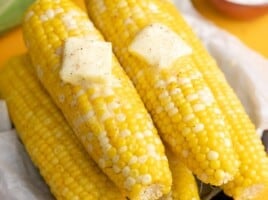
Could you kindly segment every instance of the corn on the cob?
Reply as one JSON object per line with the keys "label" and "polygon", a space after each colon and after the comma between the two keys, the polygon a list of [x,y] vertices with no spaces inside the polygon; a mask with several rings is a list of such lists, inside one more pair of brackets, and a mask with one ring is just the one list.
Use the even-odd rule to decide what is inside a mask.
{"label": "corn on the cob", "polygon": [[88,156],[88,155],[65,120],[61,113],[41,86],[29,61],[29,57],[24,56],[13,58],[8,62],[0,73],[0,92],[7,101],[10,113],[19,135],[23,142],[35,165],[39,168],[40,172],[50,187],[51,190],[57,199],[68,199],[72,200],[77,199],[93,200],[100,199],[112,200],[117,199],[121,200],[125,199],[118,189]]}
{"label": "corn on the cob", "polygon": [[[225,85],[219,80],[218,80],[213,84],[217,84],[212,89],[215,93],[216,98],[231,126],[232,130],[231,134],[234,145],[239,157],[241,164],[239,172],[235,177],[233,181],[231,181],[225,185],[223,187],[224,192],[229,195],[234,197],[235,200],[253,199],[263,190],[268,189],[268,158],[263,145],[258,135],[254,126],[247,115],[240,101],[236,97],[233,90]],[[211,69],[211,73],[215,74],[219,73],[217,69],[213,69],[212,63],[210,67]],[[222,87],[222,92],[217,91],[217,85]],[[208,77],[206,77],[209,81]]]}
{"label": "corn on the cob", "polygon": [[166,149],[166,153],[169,161],[170,169],[171,169],[173,182],[171,191],[170,196],[163,197],[161,200],[166,200],[170,199],[177,200],[198,200],[200,199],[199,195],[198,188],[195,178],[192,173],[178,158],[178,157],[173,154],[170,150]]}
{"label": "corn on the cob", "polygon": [[164,152],[164,148],[151,119],[131,82],[119,64],[115,57],[113,57],[112,75],[117,79],[117,84],[107,88],[104,95],[99,95],[97,91],[98,88],[88,85],[88,89],[66,83],[61,80],[59,74],[61,68],[62,50],[65,40],[70,37],[75,37],[92,36],[102,41],[102,37],[89,20],[86,14],[78,8],[71,2],[67,0],[37,0],[29,9],[26,14],[23,26],[25,43],[28,47],[30,56],[36,70],[39,78],[65,116],[74,131],[89,153],[102,169],[130,199],[156,199],[169,192],[171,187],[171,174],[168,166],[168,162]]}
{"label": "corn on the cob", "polygon": [[[190,47],[194,47],[193,43],[197,40],[194,36],[185,34],[189,29],[181,18],[177,13],[173,5],[164,1],[154,0],[116,0],[112,1],[106,0],[86,0],[89,15],[107,39],[113,43],[115,53],[126,71],[132,80],[161,133],[162,138],[166,141],[173,151],[177,153],[181,159],[203,182],[218,185],[225,183],[232,180],[237,171],[239,163],[232,144],[229,132],[229,127],[224,118],[210,88],[212,86],[203,77],[207,70],[201,71],[197,67],[194,59],[198,56],[198,51],[194,49],[191,55],[184,56],[174,62],[170,70],[153,70],[151,66],[143,60],[130,53],[128,49],[136,35],[154,23],[162,24],[172,29],[181,39],[185,43]],[[213,81],[219,77],[210,76]]]}
{"label": "corn on the cob", "polygon": [[[257,137],[254,127],[250,121],[243,108],[233,91],[228,85],[222,73],[200,43],[192,31],[186,24],[173,5],[164,2],[154,0],[150,1],[120,1],[115,1],[111,4],[105,2],[109,1],[101,1],[87,0],[89,14],[98,27],[102,30],[107,39],[113,42],[115,51],[124,67],[138,88],[143,84],[135,76],[139,68],[136,65],[142,66],[143,62],[135,63],[134,58],[130,57],[124,47],[128,46],[135,35],[141,28],[153,22],[162,22],[170,27],[178,33],[194,50],[193,54],[189,60],[191,65],[201,72],[204,80],[208,85],[220,109],[215,111],[223,114],[229,130],[234,148],[240,162],[239,172],[235,177],[233,181],[231,181],[223,187],[226,193],[238,199],[253,196],[265,187],[268,177],[268,162],[263,149],[261,142]],[[157,110],[151,108],[151,112],[159,128],[162,129],[158,123],[160,117],[155,114]],[[194,73],[190,73],[187,77],[191,79],[192,84],[199,83],[195,78]],[[146,96],[143,98],[148,107],[150,107]],[[105,8],[106,12],[101,12],[99,8]],[[126,22],[132,22],[125,26],[121,25]],[[142,7],[137,7],[139,3],[145,5]],[[208,138],[204,138],[200,141],[208,140]],[[223,121],[219,120],[221,127]],[[113,34],[115,29],[118,34]],[[111,27],[111,20],[112,20],[113,27]],[[131,9],[131,5],[136,8]],[[209,138],[209,142],[214,141]],[[200,178],[204,181],[201,176],[197,176]],[[121,16],[125,13],[125,17]],[[185,134],[183,130],[181,134]],[[210,168],[207,172],[211,172]],[[122,7],[116,7],[117,5]]]}
{"label": "corn on the cob", "polygon": [[[210,87],[220,107],[222,112],[225,116],[226,120],[230,125],[231,129],[231,136],[234,146],[236,152],[240,161],[239,173],[235,176],[234,180],[229,182],[225,185],[223,187],[224,192],[238,200],[249,199],[253,199],[263,190],[268,190],[268,159],[261,141],[256,133],[256,129],[252,123],[244,108],[231,87],[229,87],[222,75],[222,73],[215,63],[203,48],[199,41],[194,40],[192,44],[198,52],[194,58],[200,71],[207,71],[203,75],[205,79],[210,85]],[[189,29],[184,32],[188,35],[193,35],[192,31]],[[220,77],[217,79],[212,79],[213,75],[215,77]]]}

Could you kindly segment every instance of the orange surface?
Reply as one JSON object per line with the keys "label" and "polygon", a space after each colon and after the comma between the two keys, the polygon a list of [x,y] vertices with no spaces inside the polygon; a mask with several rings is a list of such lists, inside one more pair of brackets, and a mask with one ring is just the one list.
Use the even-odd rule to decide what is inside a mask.
{"label": "orange surface", "polygon": [[26,48],[24,44],[20,27],[17,27],[6,34],[0,37],[0,66],[2,66],[5,61],[9,58],[15,55],[21,54],[25,52],[26,52]]}
{"label": "orange surface", "polygon": [[224,15],[215,10],[206,0],[193,0],[194,4],[203,16],[212,21],[217,25],[227,30],[238,37],[246,44],[251,48],[257,51],[267,58],[268,58],[268,42],[267,38],[268,34],[268,14],[258,18],[248,21],[235,20]]}
{"label": "orange surface", "polygon": [[[194,0],[199,11],[207,18],[211,20],[220,27],[224,28],[230,32],[237,36],[249,46],[259,52],[268,58],[268,41],[266,38],[268,34],[268,13],[267,15],[252,21],[236,21],[232,19],[226,17],[220,14],[216,11],[209,5],[206,2],[206,0]],[[20,27],[17,27],[6,34],[0,37],[0,68],[6,60],[12,56],[21,54],[27,51],[23,42],[22,35]],[[255,200],[268,200],[268,190],[267,190]],[[84,10],[83,0],[75,0]]]}

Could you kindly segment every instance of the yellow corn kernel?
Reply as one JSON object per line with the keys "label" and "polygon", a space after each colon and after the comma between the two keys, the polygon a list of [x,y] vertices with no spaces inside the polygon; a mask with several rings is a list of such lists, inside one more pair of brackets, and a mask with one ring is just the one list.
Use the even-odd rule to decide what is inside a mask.
{"label": "yellow corn kernel", "polygon": [[62,82],[59,75],[61,68],[62,51],[65,39],[72,37],[95,36],[99,41],[103,41],[102,37],[89,20],[86,14],[79,9],[70,0],[37,0],[28,10],[25,16],[23,26],[24,38],[29,50],[30,56],[39,78],[57,105],[61,110],[74,131],[91,156],[108,176],[121,190],[125,192],[130,199],[156,199],[169,192],[171,187],[171,173],[168,166],[168,161],[164,152],[164,148],[151,119],[134,87],[121,67],[115,57],[113,57],[112,66],[112,73],[116,83],[104,89],[104,94],[98,93],[99,88],[91,85],[86,88]]}
{"label": "yellow corn kernel", "polygon": [[190,170],[180,161],[179,160],[170,150],[166,149],[166,153],[168,157],[170,167],[172,174],[173,183],[172,185],[171,194],[166,196],[167,197],[162,197],[162,199],[160,200],[167,200],[171,199],[176,200],[198,200],[200,199],[198,191],[198,187],[195,178]]}
{"label": "yellow corn kernel", "polygon": [[116,199],[123,200],[125,198],[116,187],[89,157],[87,153],[81,145],[63,117],[61,113],[41,86],[34,73],[35,73],[27,56],[22,56],[14,58],[8,62],[0,72],[0,93],[7,102],[11,117],[21,139],[34,163],[39,169],[41,174],[49,186],[56,198],[60,200],[72,200],[76,199],[93,200],[99,199],[112,200]]}
{"label": "yellow corn kernel", "polygon": [[[169,146],[198,178],[204,182],[216,185],[220,185],[232,180],[237,172],[239,164],[230,136],[230,127],[222,113],[211,88],[211,83],[204,79],[204,74],[210,73],[207,69],[200,70],[195,60],[200,57],[198,48],[195,44],[198,40],[192,33],[182,18],[177,12],[173,4],[167,3],[167,1],[151,0],[116,0],[112,1],[106,0],[86,0],[89,15],[95,24],[102,32],[107,39],[112,42],[114,51],[125,70],[132,80],[152,117],[162,136]],[[175,32],[187,45],[191,47],[193,52],[178,59],[167,70],[157,70],[142,59],[132,54],[128,50],[137,34],[153,23],[161,24]],[[212,75],[210,79],[222,79],[222,75],[216,76]],[[204,60],[209,58],[204,56]]]}

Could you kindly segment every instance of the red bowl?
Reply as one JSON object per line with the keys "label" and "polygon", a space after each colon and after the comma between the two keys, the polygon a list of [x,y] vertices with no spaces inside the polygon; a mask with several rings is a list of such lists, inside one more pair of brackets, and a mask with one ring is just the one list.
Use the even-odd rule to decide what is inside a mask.
{"label": "red bowl", "polygon": [[245,20],[252,19],[263,15],[267,13],[268,13],[268,3],[252,5],[253,4],[241,4],[235,3],[225,0],[209,0],[212,5],[218,10],[224,14],[231,17],[238,19]]}

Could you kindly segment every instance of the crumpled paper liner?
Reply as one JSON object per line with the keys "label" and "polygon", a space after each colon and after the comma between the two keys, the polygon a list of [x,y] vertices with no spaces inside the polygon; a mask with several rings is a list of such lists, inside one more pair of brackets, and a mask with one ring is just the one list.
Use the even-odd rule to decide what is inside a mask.
{"label": "crumpled paper liner", "polygon": [[47,186],[40,175],[38,170],[34,166],[29,157],[22,144],[18,138],[15,130],[8,130],[10,131],[0,132],[0,199],[3,200],[54,200]]}

